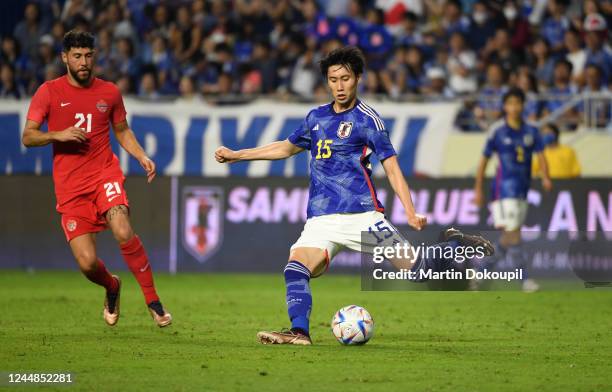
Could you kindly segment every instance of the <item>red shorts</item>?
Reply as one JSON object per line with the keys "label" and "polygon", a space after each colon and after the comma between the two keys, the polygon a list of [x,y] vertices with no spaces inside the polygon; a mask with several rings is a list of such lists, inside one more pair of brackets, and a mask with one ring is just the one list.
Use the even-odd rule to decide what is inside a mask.
{"label": "red shorts", "polygon": [[115,206],[122,205],[129,207],[129,203],[127,197],[124,187],[124,176],[120,177],[111,177],[96,185],[95,191],[77,196],[58,207],[61,217],[61,224],[68,242],[73,239],[83,234],[100,232],[107,228],[105,213],[111,208]]}

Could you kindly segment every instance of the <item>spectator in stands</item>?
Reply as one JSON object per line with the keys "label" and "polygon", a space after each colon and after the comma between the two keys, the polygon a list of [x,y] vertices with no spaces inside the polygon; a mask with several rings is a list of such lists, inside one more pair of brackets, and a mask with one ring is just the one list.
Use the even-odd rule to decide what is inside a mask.
{"label": "spectator in stands", "polygon": [[[571,63],[565,59],[561,59],[556,62],[554,69],[553,85],[547,91],[547,100],[544,107],[544,114],[548,115],[560,109],[570,102],[577,92],[576,86],[571,83],[572,67]],[[568,107],[558,118],[564,128],[574,130],[578,122],[578,113],[575,107]]]}
{"label": "spectator in stands", "polygon": [[26,93],[24,88],[17,81],[15,75],[15,71],[12,65],[8,63],[3,63],[5,64],[0,65],[0,97],[4,98],[8,98],[21,99],[26,97]]}
{"label": "spectator in stands", "polygon": [[471,49],[479,53],[485,46],[489,37],[493,36],[495,32],[495,22],[490,13],[485,1],[476,1],[473,5],[473,9],[470,26],[467,35],[467,40]]}
{"label": "spectator in stands", "polygon": [[272,54],[272,49],[268,41],[264,40],[260,40],[254,44],[251,61],[255,67],[259,72],[261,76],[261,93],[268,94],[275,92],[276,80],[276,71],[277,67],[275,58]]}
{"label": "spectator in stands", "polygon": [[26,4],[24,15],[24,20],[18,23],[14,31],[13,35],[19,43],[22,52],[31,58],[36,58],[38,47],[40,39],[45,33],[40,22],[40,14],[38,5],[33,2]]}
{"label": "spectator in stands", "polygon": [[84,20],[86,26],[89,26],[94,17],[94,0],[66,0],[60,17],[62,22],[69,26],[74,26],[80,23]]}
{"label": "spectator in stands", "polygon": [[[241,71],[240,69],[241,80],[240,89],[240,93],[247,96],[253,95],[261,93],[262,87],[262,76],[258,69],[249,63],[244,63],[240,65]],[[315,87],[313,87],[314,92]]]}
{"label": "spectator in stands", "polygon": [[52,80],[57,78],[60,77],[65,68],[55,63],[50,63],[45,66],[44,71],[44,76],[42,82],[44,82]]}
{"label": "spectator in stands", "polygon": [[393,38],[384,25],[384,14],[382,9],[372,8],[367,11],[366,16],[367,24],[360,30],[359,44],[365,54],[368,66],[373,70],[378,71],[382,70],[385,66],[389,55],[393,47]]}
{"label": "spectator in stands", "polygon": [[517,82],[517,86],[524,92],[525,96],[524,115],[528,121],[535,122],[539,117],[541,110],[541,103],[538,97],[539,92],[537,83],[535,78],[528,68],[523,68],[518,72]]}
{"label": "spectator in stands", "polygon": [[454,32],[460,32],[463,34],[468,34],[470,26],[470,21],[462,12],[462,5],[460,0],[448,0],[445,4],[443,9],[442,28],[444,37],[449,37]]}
{"label": "spectator in stands", "polygon": [[106,29],[101,29],[97,35],[96,59],[95,66],[95,73],[108,80],[117,80],[116,70],[113,69],[112,59],[113,59],[112,47],[113,43],[112,35],[110,31]]}
{"label": "spectator in stands", "polygon": [[219,76],[218,89],[218,96],[225,97],[223,96],[228,96],[232,95],[236,93],[233,75],[228,73],[223,73]]}
{"label": "spectator in stands", "polygon": [[319,72],[316,60],[314,47],[310,46],[306,50],[297,60],[293,68],[290,86],[290,91],[303,98],[312,98],[314,90],[319,78]]}
{"label": "spectator in stands", "polygon": [[13,36],[4,36],[1,41],[0,50],[0,63],[7,63],[16,64],[18,60],[19,54],[18,44]]}
{"label": "spectator in stands", "polygon": [[565,13],[565,4],[560,0],[548,0],[547,7],[549,16],[544,21],[541,27],[541,35],[547,42],[550,45],[552,52],[561,52],[563,48],[563,41],[565,32],[570,28],[570,22]]}
{"label": "spectator in stands", "polygon": [[301,10],[305,20],[303,32],[306,36],[315,39],[316,43],[320,43],[328,39],[332,38],[333,34],[331,23],[327,16],[323,13],[315,0],[304,0],[301,4]]}
{"label": "spectator in stands", "polygon": [[58,53],[54,53],[54,41],[51,35],[48,34],[41,37],[36,58],[33,62],[34,68],[36,75],[35,86],[32,87],[32,91],[45,80],[46,68],[47,65],[60,65]]}
{"label": "spectator in stands", "polygon": [[422,88],[423,92],[429,100],[434,101],[443,101],[451,99],[455,97],[453,92],[446,84],[446,75],[443,69],[436,67],[432,67],[427,70],[427,77],[428,83]]}
{"label": "spectator in stands", "polygon": [[175,62],[172,52],[168,49],[166,40],[162,35],[157,35],[153,37],[152,45],[145,45],[143,56],[143,59],[145,63],[154,65],[157,72],[157,79],[160,93],[166,95],[171,94],[176,92],[176,86],[178,83],[178,75],[175,74]]}
{"label": "spectator in stands", "polygon": [[360,27],[355,20],[349,17],[345,16],[340,16],[335,18],[332,22],[332,32],[334,37],[342,41],[344,45],[351,45],[356,46],[359,42]]}
{"label": "spectator in stands", "polygon": [[538,82],[540,90],[545,89],[552,84],[555,64],[555,60],[550,56],[549,47],[546,41],[542,38],[538,38],[533,44],[531,48],[530,58],[528,62],[529,67],[534,70],[536,78]]}
{"label": "spectator in stands", "polygon": [[156,76],[154,72],[145,72],[142,76],[138,93],[139,98],[151,101],[159,100],[160,96],[157,90],[157,85]]}
{"label": "spectator in stands", "polygon": [[420,45],[423,43],[423,36],[419,30],[418,21],[418,17],[415,13],[410,11],[406,11],[402,20],[400,27],[395,34],[396,40],[397,45],[407,46]]}
{"label": "spectator in stands", "polygon": [[410,46],[405,52],[405,73],[404,84],[406,92],[414,94],[419,94],[424,86],[427,82],[427,78],[424,63],[424,57],[421,50],[416,46]]}
{"label": "spectator in stands", "polygon": [[564,41],[566,53],[565,57],[572,65],[573,70],[572,73],[572,78],[575,84],[583,84],[583,73],[587,58],[586,51],[581,46],[581,41],[579,33],[575,30],[571,29],[565,32]]}
{"label": "spectator in stands", "polygon": [[133,84],[131,79],[126,75],[122,75],[117,79],[116,84],[118,88],[122,95],[130,95],[134,93]]}
{"label": "spectator in stands", "polygon": [[[584,116],[586,126],[593,127],[605,128],[611,119],[611,114],[612,94],[608,88],[603,83],[603,72],[597,64],[592,63],[587,65],[585,71],[585,85],[580,92],[585,93],[584,100],[578,107],[579,112]],[[597,96],[591,96],[592,93],[597,94]]]}
{"label": "spectator in stands", "polygon": [[476,92],[478,86],[475,71],[477,61],[475,53],[466,46],[464,35],[459,32],[451,33],[449,45],[450,49],[446,68],[449,73],[449,88],[458,95]]}
{"label": "spectator in stands", "polygon": [[156,36],[161,36],[166,39],[170,39],[170,29],[171,25],[170,18],[170,13],[167,5],[163,3],[158,3],[155,8],[153,15],[153,19],[151,24],[151,28],[146,34],[145,32],[145,37]]}
{"label": "spectator in stands", "polygon": [[138,76],[140,69],[140,63],[139,58],[135,55],[131,39],[123,37],[125,38],[119,38],[116,42],[116,49],[117,49],[112,58],[112,63],[115,70],[121,74],[127,74],[130,78],[135,78]]}
{"label": "spectator in stands", "polygon": [[377,72],[371,69],[367,69],[364,73],[359,93],[363,95],[376,95],[384,93],[384,87]]}
{"label": "spectator in stands", "polygon": [[[552,179],[568,179],[580,177],[581,172],[581,168],[574,149],[566,145],[561,144],[559,141],[560,132],[558,127],[552,123],[547,123],[540,130],[543,142],[545,148],[543,153],[547,163],[549,176]],[[538,160],[533,160],[532,169],[534,177],[540,176],[540,168]]]}
{"label": "spectator in stands", "polygon": [[380,73],[380,78],[386,93],[393,98],[397,98],[402,94],[406,92],[406,81],[407,67],[405,59],[408,48],[401,46],[397,46],[393,52],[393,56],[388,62],[387,66]]}
{"label": "spectator in stands", "polygon": [[530,39],[530,27],[528,22],[521,14],[517,2],[514,0],[507,0],[504,4],[502,12],[506,23],[506,28],[510,35],[510,44],[513,50],[518,51],[523,51],[527,45]]}
{"label": "spectator in stands", "polygon": [[478,101],[474,111],[474,115],[482,130],[487,129],[490,124],[498,119],[502,113],[502,97],[507,90],[505,82],[506,78],[505,73],[501,65],[496,63],[492,63],[488,65],[486,72],[486,83],[480,91],[478,95]]}
{"label": "spectator in stands", "polygon": [[487,46],[483,52],[483,56],[486,58],[488,63],[497,63],[501,65],[505,73],[509,75],[511,73],[516,70],[523,60],[516,51],[512,49],[509,32],[504,28],[498,28],[495,33],[494,37],[489,42]]}
{"label": "spectator in stands", "polygon": [[185,5],[178,7],[176,15],[176,21],[172,23],[169,31],[171,44],[174,49],[174,57],[179,63],[183,63],[191,61],[196,52],[200,47],[202,36],[202,31],[200,26],[192,23],[189,7]]}
{"label": "spectator in stands", "polygon": [[134,47],[138,49],[140,41],[135,37],[135,30],[128,16],[129,16],[127,10],[120,7],[118,3],[110,2],[104,10],[98,14],[96,23],[100,26],[102,26],[112,32],[115,39],[121,38],[123,37],[131,39]]}
{"label": "spectator in stands", "polygon": [[54,23],[53,23],[51,28],[50,33],[53,38],[54,42],[54,52],[59,54],[62,50],[62,45],[63,39],[66,29],[62,22],[58,20]]}
{"label": "spectator in stands", "polygon": [[604,79],[604,83],[609,84],[612,80],[612,50],[606,42],[607,32],[607,24],[604,18],[599,14],[591,14],[586,17],[584,22],[585,42],[587,47],[586,52],[587,58],[586,62],[589,63],[597,64],[603,72]]}
{"label": "spectator in stands", "polygon": [[195,87],[195,82],[191,77],[187,76],[183,76],[180,80],[179,85],[179,92],[180,94],[179,99],[181,103],[185,103],[189,104],[194,103],[198,104],[203,102],[202,98],[197,91]]}
{"label": "spectator in stands", "polygon": [[[583,68],[588,64],[597,64],[600,70],[589,70],[591,82],[585,91],[592,90],[596,72],[602,74],[600,86],[605,90],[612,78],[612,53],[607,42],[607,28],[610,2],[554,0],[519,1],[512,0],[340,0],[342,4],[329,0],[234,0],[163,1],[159,0],[34,0],[39,5],[25,5],[25,18],[8,27],[27,40],[38,31],[40,35],[22,50],[13,36],[3,37],[0,61],[12,64],[18,84],[30,92],[44,80],[57,75],[57,67],[50,65],[46,51],[39,57],[39,39],[52,25],[53,52],[58,53],[66,27],[90,30],[97,35],[98,75],[121,84],[125,90],[139,90],[143,73],[155,72],[156,92],[162,95],[178,95],[181,76],[194,78],[195,90],[210,95],[223,91],[291,94],[292,89],[300,91],[299,96],[310,100],[327,95],[318,75],[299,89],[296,75],[310,75],[311,69],[320,57],[335,47],[348,44],[358,44],[368,53],[370,80],[364,78],[363,89],[398,97],[403,93],[427,94],[433,84],[425,72],[434,66],[450,77],[438,90],[443,91],[451,86],[460,93],[474,91],[473,76],[484,85],[484,96],[490,93],[484,78],[489,63],[500,63],[505,71],[507,84],[520,85],[527,92],[529,117],[537,118],[536,101],[532,94],[553,85],[553,71],[556,58],[565,58],[573,64],[573,81],[582,86],[585,82]],[[465,52],[475,54],[478,60],[473,72],[464,73]],[[533,88],[530,78],[520,67],[527,64],[540,85]],[[540,29],[536,22],[528,32],[526,17],[533,23],[544,16],[548,5],[550,9]],[[547,40],[554,44],[563,44],[563,52],[549,50]],[[349,9],[344,13],[325,14],[328,9]],[[583,31],[587,48],[580,48]],[[399,3],[409,11],[396,12]],[[474,110],[469,108],[464,112],[471,116]],[[435,85],[439,87],[439,78],[434,78]],[[456,87],[467,82],[468,88]],[[570,15],[573,21],[566,27]],[[127,37],[131,45],[122,42]],[[459,33],[464,34],[463,45]],[[49,19],[44,24],[40,17]]]}

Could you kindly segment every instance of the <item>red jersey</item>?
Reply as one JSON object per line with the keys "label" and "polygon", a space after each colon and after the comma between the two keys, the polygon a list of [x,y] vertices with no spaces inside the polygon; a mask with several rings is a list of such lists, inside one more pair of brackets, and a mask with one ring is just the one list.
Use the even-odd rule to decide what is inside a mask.
{"label": "red jersey", "polygon": [[38,89],[31,101],[27,118],[41,124],[47,119],[49,132],[61,131],[73,125],[84,130],[88,139],[86,143],[68,142],[53,142],[53,176],[58,207],[76,196],[94,191],[102,178],[110,176],[123,176],[118,159],[112,151],[110,144],[110,124],[116,124],[126,120],[126,113],[121,94],[115,84],[97,78],[86,88],[79,88],[70,84],[67,75],[47,82]]}

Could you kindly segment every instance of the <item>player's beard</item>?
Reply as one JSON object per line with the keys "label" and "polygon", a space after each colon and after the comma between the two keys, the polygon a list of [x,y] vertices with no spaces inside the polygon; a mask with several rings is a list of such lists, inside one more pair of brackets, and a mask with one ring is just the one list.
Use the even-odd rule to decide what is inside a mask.
{"label": "player's beard", "polygon": [[[80,85],[83,86],[87,86],[89,83],[91,79],[91,75],[92,75],[91,69],[88,68],[75,71],[72,68],[68,67],[68,70],[73,79]],[[87,71],[87,75],[85,78],[81,78],[79,75],[80,70],[81,71]]]}

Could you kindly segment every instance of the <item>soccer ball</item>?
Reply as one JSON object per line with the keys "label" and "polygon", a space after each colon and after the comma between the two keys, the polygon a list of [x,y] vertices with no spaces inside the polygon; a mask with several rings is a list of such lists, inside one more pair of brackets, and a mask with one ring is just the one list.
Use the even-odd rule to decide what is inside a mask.
{"label": "soccer ball", "polygon": [[373,336],[374,328],[374,323],[372,318],[368,311],[362,307],[355,305],[349,305],[336,312],[331,322],[332,331],[338,342],[344,345],[357,345],[364,344]]}

